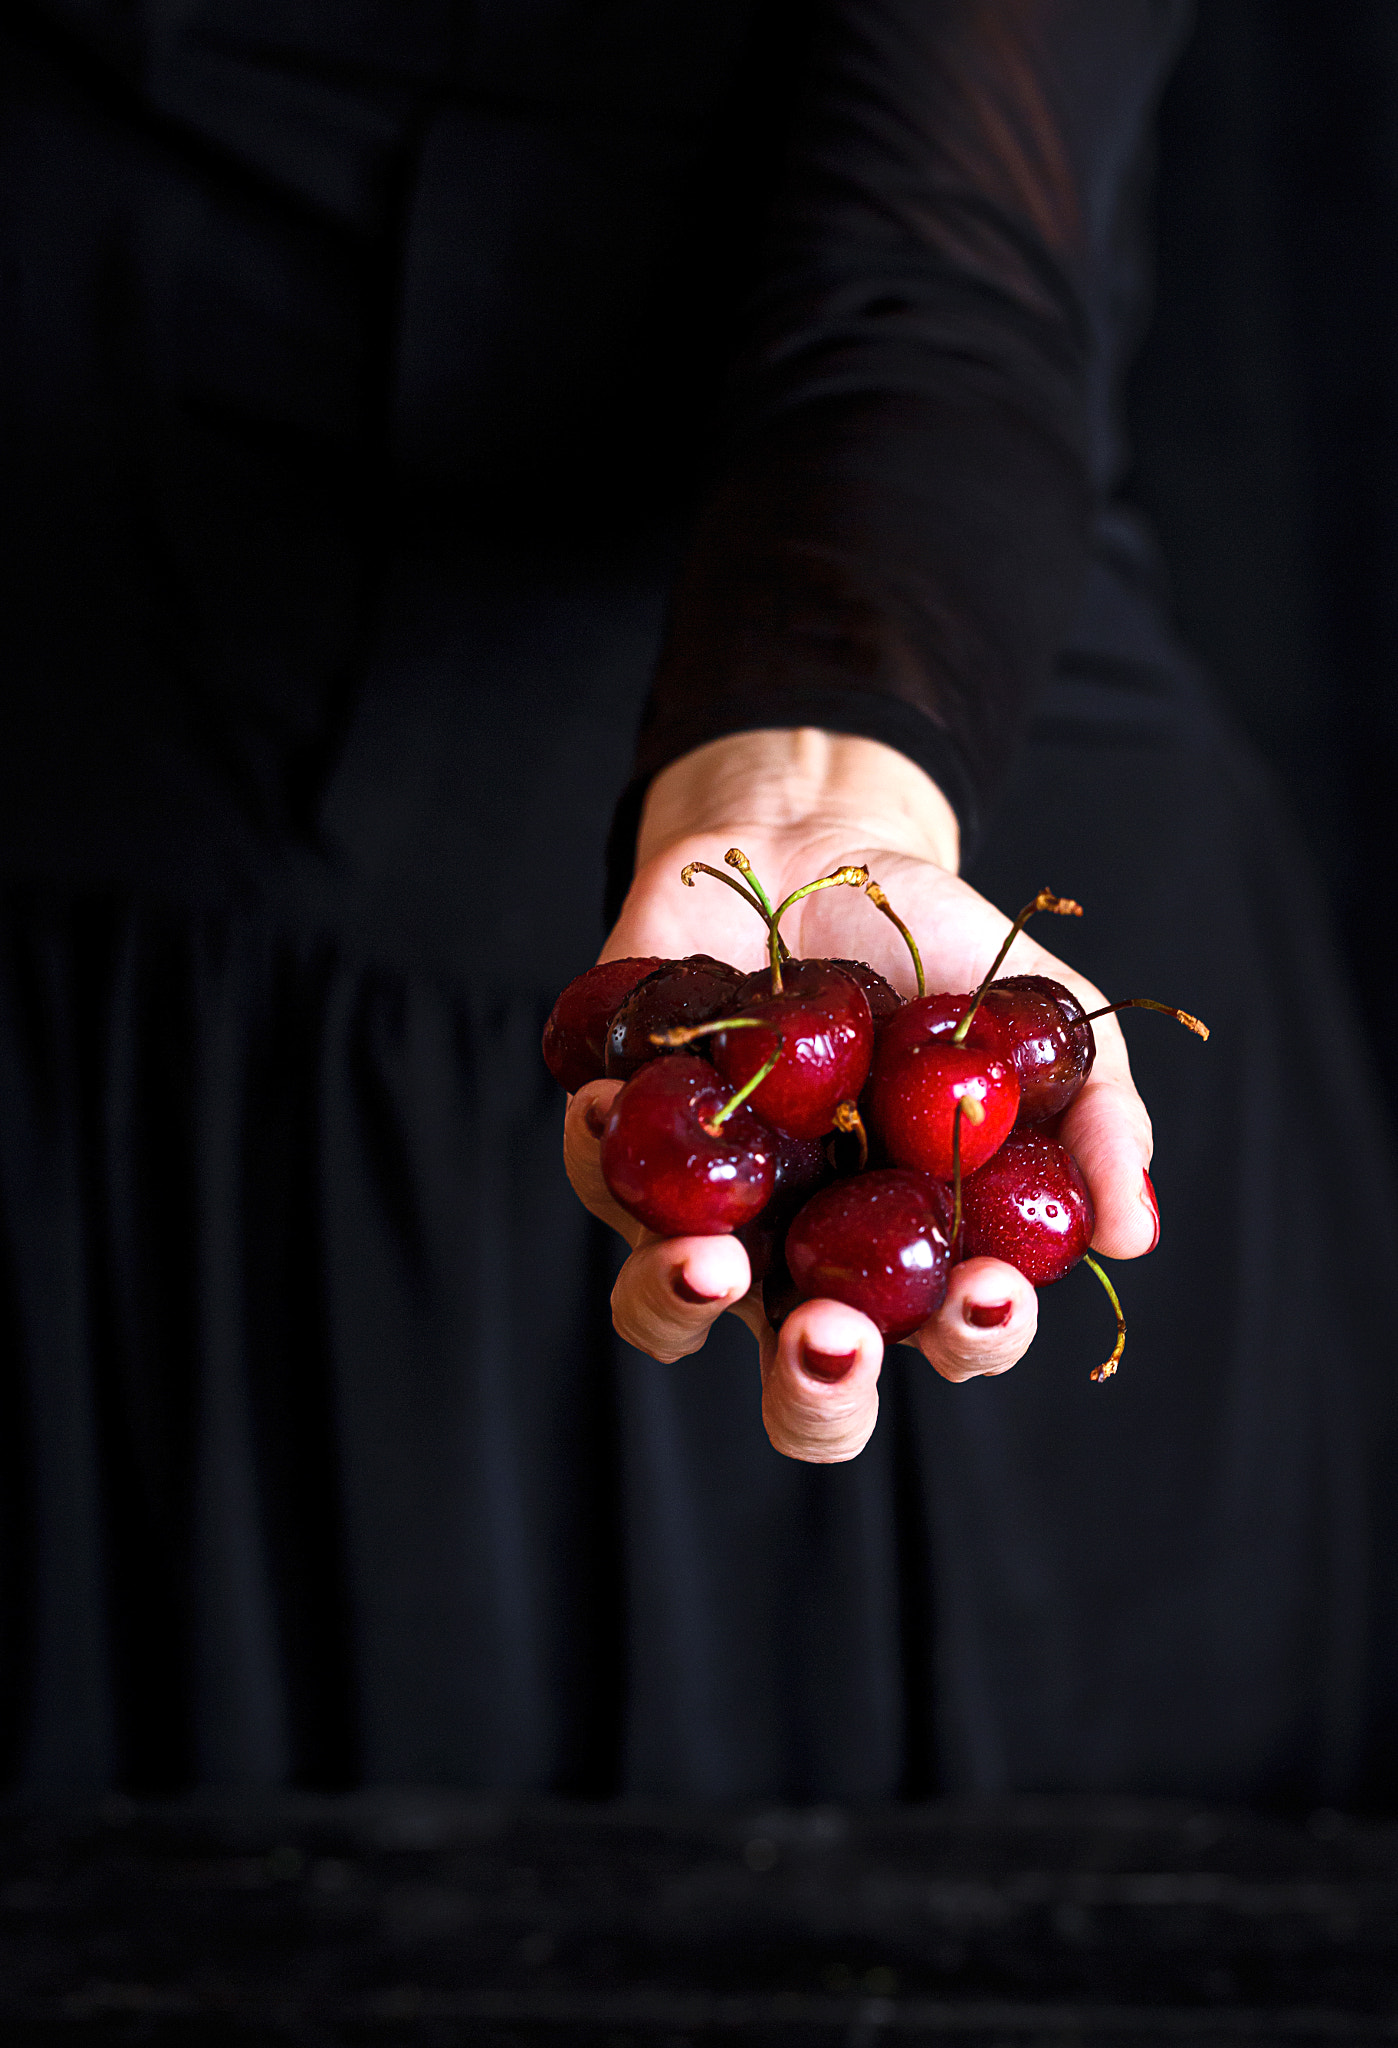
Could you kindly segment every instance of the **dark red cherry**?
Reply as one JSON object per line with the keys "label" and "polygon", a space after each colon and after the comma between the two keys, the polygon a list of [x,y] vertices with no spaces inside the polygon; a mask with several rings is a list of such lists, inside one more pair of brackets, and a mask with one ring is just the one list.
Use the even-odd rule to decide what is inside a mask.
{"label": "dark red cherry", "polygon": [[852,960],[832,959],[828,964],[838,967],[858,981],[868,1000],[876,1029],[889,1017],[902,1006],[903,1000],[885,977],[866,963]]}
{"label": "dark red cherry", "polygon": [[819,1140],[796,1137],[773,1126],[771,1133],[775,1154],[775,1174],[773,1192],[758,1217],[735,1232],[747,1250],[754,1280],[763,1280],[773,1266],[779,1245],[792,1219],[812,1194],[834,1176],[824,1145]]}
{"label": "dark red cherry", "polygon": [[639,1069],[615,1097],[603,1133],[599,1157],[604,1178],[615,1199],[644,1225],[663,1236],[727,1234],[757,1216],[771,1195],[775,1177],[775,1149],[770,1132],[745,1103],[717,1124],[735,1092],[705,1059],[683,1054],[656,1060]]}
{"label": "dark red cherry", "polygon": [[968,1097],[982,1112],[979,1123],[963,1111],[960,1136],[962,1174],[973,1172],[1000,1147],[1015,1123],[1020,1090],[1011,1062],[999,1052],[999,1027],[974,1016],[963,1045],[953,1043],[953,1034],[973,999],[972,995],[931,994],[905,1004],[881,1029],[869,1083],[861,1105],[875,1142],[897,1165],[929,1173],[941,1181],[951,1180],[955,1167],[954,1136],[957,1101]]}
{"label": "dark red cherry", "polygon": [[772,1072],[755,1090],[750,1104],[766,1121],[796,1136],[817,1138],[829,1131],[840,1103],[857,1098],[868,1075],[874,1040],[873,1018],[865,991],[846,971],[827,960],[790,960],[783,965],[783,992],[774,996],[766,970],[750,975],[736,992],[733,1015],[760,1019],[756,1026],[717,1033],[709,1042],[715,1064],[734,1086],[741,1086],[769,1060],[781,1036],[782,1052]]}
{"label": "dark red cherry", "polygon": [[1024,975],[993,982],[986,992],[975,1023],[986,1013],[1002,1031],[1001,1050],[1013,1063],[1021,1090],[1017,1127],[1041,1123],[1063,1112],[1080,1091],[1092,1069],[1096,1051],[1093,1029],[1076,997],[1063,984],[1046,976]]}
{"label": "dark red cherry", "polygon": [[607,1077],[627,1079],[640,1067],[663,1055],[665,1049],[654,1044],[652,1034],[671,1028],[684,1028],[729,1013],[745,977],[740,970],[710,956],[701,954],[665,962],[632,989],[610,1018],[605,1040],[605,1070]]}
{"label": "dark red cherry", "polygon": [[605,1040],[610,1017],[638,983],[664,964],[658,957],[622,958],[597,964],[569,983],[558,997],[544,1029],[542,1044],[543,1057],[553,1078],[570,1093],[605,1074]]}
{"label": "dark red cherry", "polygon": [[867,1314],[889,1341],[896,1341],[918,1329],[943,1304],[950,1263],[942,1194],[922,1174],[894,1168],[869,1172],[837,1181],[814,1195],[797,1214],[786,1235],[785,1263],[798,1299],[826,1298],[841,1301]]}
{"label": "dark red cherry", "polygon": [[986,1256],[1001,1259],[1017,1267],[1036,1287],[1062,1278],[1089,1250],[1095,1226],[1092,1199],[1076,1162],[1065,1147],[1035,1130],[1015,1131],[995,1155],[963,1182],[962,1233],[958,1251],[962,1258]]}

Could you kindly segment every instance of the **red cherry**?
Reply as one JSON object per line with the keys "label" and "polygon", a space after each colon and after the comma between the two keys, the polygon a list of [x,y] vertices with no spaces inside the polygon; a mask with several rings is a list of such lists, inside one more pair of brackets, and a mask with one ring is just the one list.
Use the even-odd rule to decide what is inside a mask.
{"label": "red cherry", "polygon": [[974,998],[970,995],[933,994],[905,1004],[881,1029],[863,1108],[875,1139],[896,1165],[922,1170],[945,1182],[953,1177],[956,1102],[969,1101],[982,1111],[979,1122],[967,1110],[961,1118],[960,1144],[962,1172],[969,1175],[996,1151],[1013,1127],[1019,1104],[1019,1085],[1010,1061],[1001,1055],[999,1028],[974,1016],[963,1044],[953,1043],[953,1035]]}
{"label": "red cherry", "polygon": [[797,1137],[772,1126],[771,1134],[775,1156],[774,1190],[757,1219],[735,1231],[748,1253],[754,1280],[762,1280],[772,1270],[779,1245],[793,1216],[817,1189],[832,1178],[833,1171],[821,1141]]}
{"label": "red cherry", "polygon": [[704,954],[662,963],[657,970],[635,985],[612,1015],[605,1037],[605,1074],[610,1078],[628,1079],[639,1067],[665,1055],[665,1048],[655,1045],[652,1034],[671,1028],[688,1027],[731,1012],[744,975],[739,969]]}
{"label": "red cherry", "polygon": [[755,1026],[718,1032],[710,1041],[714,1063],[735,1086],[741,1086],[773,1056],[780,1038],[781,1052],[771,1073],[756,1089],[750,1101],[765,1121],[795,1136],[818,1138],[830,1130],[839,1104],[856,1099],[868,1075],[874,1040],[873,1019],[868,1000],[858,982],[831,961],[791,960],[783,968],[783,991],[773,995],[766,971],[749,976],[736,993],[733,1015],[760,1020]]}
{"label": "red cherry", "polygon": [[1076,997],[1062,984],[1046,976],[1024,975],[993,982],[986,992],[975,1023],[987,1014],[1001,1030],[1001,1050],[1012,1062],[1021,1088],[1018,1127],[1040,1123],[1062,1113],[1081,1090],[1092,1069],[1096,1050],[1093,1029]]}
{"label": "red cherry", "polygon": [[798,1213],[786,1234],[785,1261],[798,1299],[828,1298],[843,1302],[867,1314],[889,1341],[897,1341],[919,1328],[940,1306],[945,1297],[950,1262],[942,1191],[917,1172],[889,1168],[843,1179],[815,1194]]}
{"label": "red cherry", "polygon": [[708,1062],[691,1055],[675,1055],[643,1065],[616,1096],[604,1129],[599,1157],[604,1178],[614,1197],[638,1220],[662,1236],[726,1234],[757,1216],[770,1197],[775,1179],[775,1149],[770,1131],[746,1104],[727,1114],[734,1091]]}
{"label": "red cherry", "polygon": [[1095,1226],[1092,1198],[1074,1158],[1061,1144],[1034,1130],[1015,1131],[989,1161],[963,1181],[960,1257],[997,1257],[1017,1267],[1036,1287],[1062,1278],[1089,1251]]}
{"label": "red cherry", "polygon": [[657,956],[610,960],[596,965],[571,981],[558,997],[544,1029],[542,1044],[543,1058],[553,1078],[570,1093],[605,1074],[605,1041],[609,1018],[639,982],[664,964]]}
{"label": "red cherry", "polygon": [[837,967],[854,978],[863,989],[870,1006],[876,1029],[887,1019],[903,1006],[903,999],[885,978],[865,962],[833,958],[828,964]]}

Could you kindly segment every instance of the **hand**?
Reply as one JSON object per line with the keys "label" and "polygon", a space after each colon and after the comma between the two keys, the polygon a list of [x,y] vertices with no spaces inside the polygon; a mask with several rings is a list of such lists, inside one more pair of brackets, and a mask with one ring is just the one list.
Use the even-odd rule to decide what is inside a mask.
{"label": "hand", "polygon": [[[1008,917],[958,879],[956,819],[935,785],[908,758],[876,742],[804,730],[739,734],[696,750],[660,773],[649,793],[640,835],[636,876],[602,956],[678,956],[703,950],[752,970],[766,959],[766,928],[733,892],[700,875],[691,890],[679,882],[680,867],[694,858],[718,864],[729,845],[741,845],[774,902],[805,882],[844,864],[866,864],[920,943],[929,990],[975,988],[1005,936]],[[667,1363],[699,1350],[717,1316],[732,1309],[759,1338],[765,1428],[778,1451],[810,1462],[839,1462],[858,1455],[875,1427],[883,1341],[870,1319],[841,1303],[817,1300],[800,1305],[775,1333],[766,1320],[744,1249],[733,1236],[659,1240],[616,1205],[601,1176],[598,1144],[607,1108],[620,1083],[594,1082],[571,1099],[564,1133],[566,1170],[579,1197],[633,1246],[613,1293],[614,1324],[624,1340]],[[1136,1257],[1152,1249],[1158,1226],[1143,1183],[1153,1149],[1148,1115],[1131,1082],[1124,1042],[1114,1017],[1094,1024],[1098,1057],[1059,1134],[1085,1173],[1097,1216],[1094,1247],[1112,1259]],[[950,1381],[1008,1371],[1027,1351],[1037,1326],[1037,1295],[1015,1267],[979,1258],[954,1267],[943,1309],[909,1341]],[[908,995],[916,990],[910,958],[897,931],[860,892],[841,887],[807,897],[783,919],[782,933],[794,954],[863,958]],[[1106,998],[1026,934],[1018,938],[1001,972],[1052,974],[1095,1010]]]}

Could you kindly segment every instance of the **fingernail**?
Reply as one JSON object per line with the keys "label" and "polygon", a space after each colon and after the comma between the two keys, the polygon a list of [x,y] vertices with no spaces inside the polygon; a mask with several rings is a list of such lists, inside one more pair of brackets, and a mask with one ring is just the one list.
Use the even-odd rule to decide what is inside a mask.
{"label": "fingernail", "polygon": [[843,1353],[827,1353],[803,1344],[801,1348],[801,1367],[810,1377],[829,1383],[836,1382],[846,1376],[856,1363],[858,1356],[857,1348]]}
{"label": "fingernail", "polygon": [[1151,1214],[1154,1232],[1151,1245],[1148,1249],[1153,1251],[1158,1243],[1160,1236],[1160,1218],[1157,1198],[1148,1172],[1143,1170],[1143,1199]]}
{"label": "fingernail", "polygon": [[674,1271],[671,1277],[672,1291],[679,1300],[688,1305],[709,1305],[722,1298],[721,1294],[708,1294],[698,1291],[690,1284],[682,1268]]}
{"label": "fingernail", "polygon": [[966,1301],[963,1310],[964,1319],[968,1325],[977,1328],[1003,1327],[1012,1318],[1014,1302],[1007,1300],[1001,1302],[985,1304]]}
{"label": "fingernail", "polygon": [[598,1101],[591,1101],[585,1111],[585,1121],[587,1129],[595,1139],[600,1140],[604,1135],[606,1123],[606,1114]]}

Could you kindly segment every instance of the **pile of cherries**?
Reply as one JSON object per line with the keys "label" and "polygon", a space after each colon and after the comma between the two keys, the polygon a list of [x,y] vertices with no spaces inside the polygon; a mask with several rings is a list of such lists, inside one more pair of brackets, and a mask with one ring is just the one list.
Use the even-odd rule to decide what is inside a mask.
{"label": "pile of cherries", "polygon": [[[1091,1377],[1110,1378],[1125,1347],[1125,1322],[1113,1285],[1089,1249],[1096,1225],[1091,1197],[1074,1158],[1051,1132],[1090,1074],[1096,1054],[1092,1018],[1132,1006],[1164,1011],[1207,1039],[1199,1019],[1150,999],[1131,998],[1088,1014],[1063,984],[1039,975],[994,978],[1015,937],[1034,912],[1081,915],[1080,906],[1045,889],[1018,914],[980,987],[971,993],[928,993],[916,940],[865,867],[846,867],[803,886],[774,907],[739,849],[724,856],[731,874],[695,861],[681,872],[687,886],[699,870],[737,890],[765,920],[770,964],[752,975],[707,956],[609,960],[580,975],[559,995],[543,1035],[544,1061],[569,1093],[600,1077],[622,1078],[601,1138],[601,1169],[610,1192],[629,1213],[662,1237],[735,1233],[746,1247],[774,1326],[803,1299],[838,1299],[866,1313],[890,1342],[909,1336],[942,1306],[952,1263],[986,1255],[1014,1264],[1036,1287],[1056,1280],[1084,1260],[1105,1287],[1117,1317],[1116,1348]],[[904,1002],[883,976],[861,961],[791,958],[779,933],[782,915],[807,894],[854,885],[900,929],[913,960],[919,995]]]}

